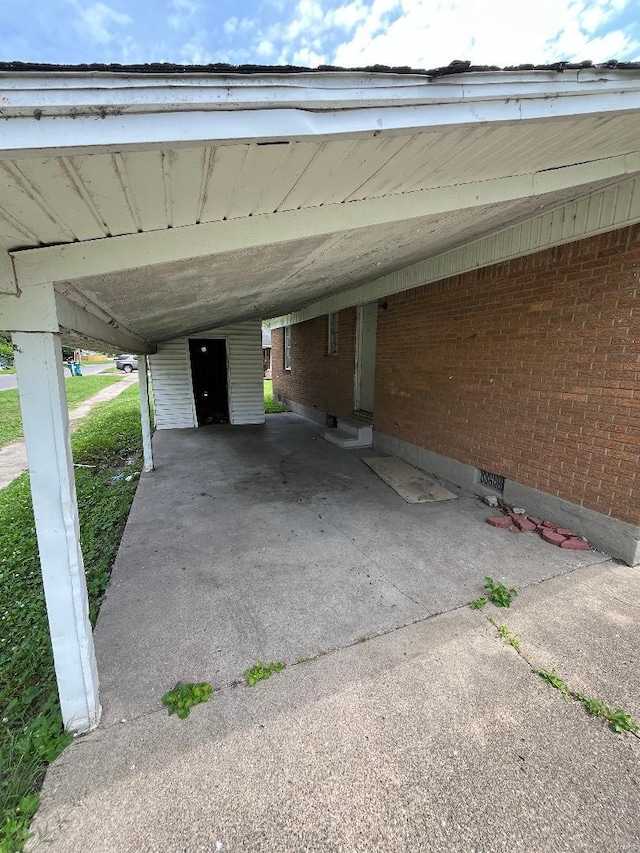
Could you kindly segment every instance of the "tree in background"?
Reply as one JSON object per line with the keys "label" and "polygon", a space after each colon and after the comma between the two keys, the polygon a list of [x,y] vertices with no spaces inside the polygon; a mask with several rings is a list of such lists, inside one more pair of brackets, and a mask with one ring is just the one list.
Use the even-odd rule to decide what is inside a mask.
{"label": "tree in background", "polygon": [[[0,361],[6,362],[9,367],[14,367],[14,352],[10,334],[3,332],[0,335]],[[62,349],[63,360],[73,359],[75,358],[76,350],[72,347],[63,346]]]}
{"label": "tree in background", "polygon": [[6,361],[9,366],[13,366],[14,362],[14,352],[12,342],[9,334],[5,333],[0,333],[0,360]]}

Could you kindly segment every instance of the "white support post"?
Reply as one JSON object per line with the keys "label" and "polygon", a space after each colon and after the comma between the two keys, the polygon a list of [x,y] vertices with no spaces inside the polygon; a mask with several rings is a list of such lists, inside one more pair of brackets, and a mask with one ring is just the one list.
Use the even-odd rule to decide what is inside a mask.
{"label": "white support post", "polygon": [[152,437],[150,415],[150,407],[148,383],[148,361],[146,356],[142,356],[138,358],[139,368],[138,372],[140,400],[141,420],[143,447],[144,471],[147,472],[154,470],[152,444]]}
{"label": "white support post", "polygon": [[100,715],[97,668],[93,643],[83,559],[80,544],[78,514],[60,338],[51,332],[14,332],[15,360],[42,574],[63,720],[66,729],[78,733],[90,730],[98,724]]}

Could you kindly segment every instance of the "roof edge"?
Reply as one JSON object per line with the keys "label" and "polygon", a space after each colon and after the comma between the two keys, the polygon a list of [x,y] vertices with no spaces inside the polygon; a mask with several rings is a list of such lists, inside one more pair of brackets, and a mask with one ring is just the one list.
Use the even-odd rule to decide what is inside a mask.
{"label": "roof edge", "polygon": [[409,66],[390,66],[379,64],[368,66],[349,67],[324,65],[313,68],[291,65],[270,66],[254,64],[234,65],[226,63],[216,63],[204,65],[185,65],[170,63],[150,63],[125,65],[96,63],[71,65],[17,61],[0,62],[0,73],[23,74],[96,74],[193,75],[237,75],[241,76],[270,74],[285,75],[297,74],[338,73],[417,75],[435,78],[466,73],[547,71],[559,73],[584,69],[595,69],[627,71],[640,71],[640,62],[630,62],[611,59],[602,63],[594,63],[589,60],[578,62],[559,61],[545,64],[526,63],[512,66],[484,65],[474,65],[469,61],[455,60],[446,66],[439,66],[431,69],[413,68]]}

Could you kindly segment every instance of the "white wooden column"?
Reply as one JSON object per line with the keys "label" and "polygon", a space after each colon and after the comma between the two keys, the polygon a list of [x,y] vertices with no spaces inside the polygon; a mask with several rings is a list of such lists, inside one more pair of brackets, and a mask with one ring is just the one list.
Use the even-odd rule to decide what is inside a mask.
{"label": "white wooden column", "polygon": [[66,730],[85,732],[98,725],[100,714],[97,669],[91,628],[83,559],[80,544],[78,514],[60,338],[51,332],[13,332],[12,339],[16,347],[15,358],[38,544],[62,715]]}
{"label": "white wooden column", "polygon": [[147,472],[154,470],[152,444],[152,437],[150,415],[149,388],[148,387],[148,360],[146,356],[139,356],[138,360],[139,368],[138,372],[140,400],[141,420],[143,447],[144,471]]}

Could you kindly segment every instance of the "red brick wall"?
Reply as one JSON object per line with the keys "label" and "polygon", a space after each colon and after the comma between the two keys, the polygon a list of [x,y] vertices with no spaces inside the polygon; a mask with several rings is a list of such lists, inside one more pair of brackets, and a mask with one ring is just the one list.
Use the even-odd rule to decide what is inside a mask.
{"label": "red brick wall", "polygon": [[520,483],[632,523],[640,521],[640,228],[635,226],[428,285],[387,298],[388,311],[379,311],[374,426],[380,431],[460,461],[506,476]]}
{"label": "red brick wall", "polygon": [[[523,484],[632,523],[640,524],[640,226],[635,226],[459,276],[385,298],[389,309],[378,313],[377,356],[374,425],[380,431],[460,461],[500,474]],[[355,308],[340,312],[339,356],[327,356],[327,317],[321,317],[292,327],[292,372],[287,375],[282,368],[282,330],[274,331],[274,391],[299,402],[340,416],[352,410],[355,330]]]}
{"label": "red brick wall", "polygon": [[356,308],[350,308],[339,312],[338,327],[338,354],[328,356],[328,316],[323,316],[291,327],[291,372],[285,371],[283,367],[283,329],[274,330],[272,334],[272,364],[274,393],[329,414],[339,416],[349,415],[353,409]]}

